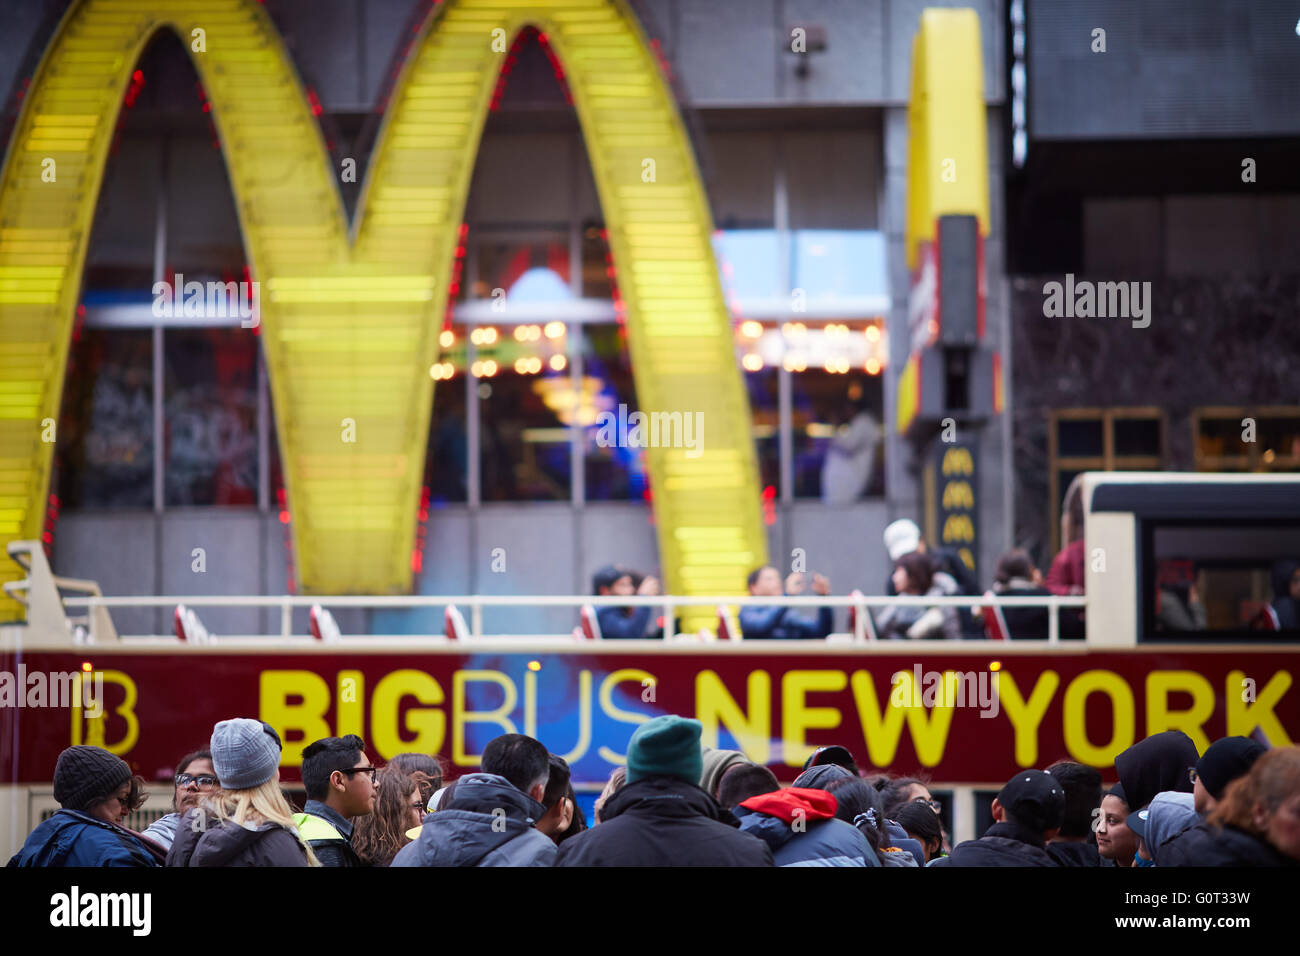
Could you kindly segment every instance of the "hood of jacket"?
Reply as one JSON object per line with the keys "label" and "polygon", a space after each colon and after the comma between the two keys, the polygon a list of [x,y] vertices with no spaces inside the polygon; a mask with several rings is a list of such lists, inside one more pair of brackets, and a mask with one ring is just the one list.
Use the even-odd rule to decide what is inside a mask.
{"label": "hood of jacket", "polygon": [[721,807],[712,796],[699,787],[679,778],[665,775],[652,775],[620,788],[603,806],[601,812],[601,824],[624,814],[668,818],[703,816],[737,827],[740,822],[731,811]]}
{"label": "hood of jacket", "polygon": [[544,806],[518,789],[505,778],[495,774],[471,773],[458,778],[453,798],[446,808],[426,816],[420,834],[410,853],[400,852],[404,865],[447,867],[472,866],[493,851],[530,830],[545,813]]}
{"label": "hood of jacket", "polygon": [[800,819],[806,824],[834,819],[837,806],[836,798],[825,790],[794,787],[752,797],[742,802],[735,811],[741,829],[761,838],[775,851],[806,829],[795,829],[794,823]]}
{"label": "hood of jacket", "polygon": [[1194,798],[1192,794],[1177,792],[1161,792],[1150,803],[1146,825],[1146,844],[1149,853],[1156,864],[1161,864],[1158,851],[1161,844],[1200,822],[1200,818],[1194,807]]}
{"label": "hood of jacket", "polygon": [[713,795],[717,793],[722,776],[734,766],[751,763],[742,752],[731,750],[721,750],[703,746],[702,751],[703,770],[699,785],[706,793]]}
{"label": "hood of jacket", "polygon": [[1170,730],[1149,737],[1133,745],[1116,757],[1115,764],[1130,811],[1136,811],[1149,805],[1156,795],[1165,791],[1192,792],[1193,787],[1189,775],[1189,769],[1195,766],[1199,758],[1195,745],[1183,731]]}
{"label": "hood of jacket", "polygon": [[271,831],[282,828],[278,823],[266,822],[255,828],[249,828],[229,820],[218,823],[215,817],[209,817],[208,829],[200,836],[188,861],[188,865],[199,867],[219,867],[228,865]]}

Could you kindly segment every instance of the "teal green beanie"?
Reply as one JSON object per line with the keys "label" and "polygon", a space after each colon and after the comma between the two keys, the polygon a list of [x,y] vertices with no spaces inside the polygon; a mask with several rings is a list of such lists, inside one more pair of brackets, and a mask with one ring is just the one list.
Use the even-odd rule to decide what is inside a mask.
{"label": "teal green beanie", "polygon": [[650,775],[672,775],[697,785],[704,771],[700,744],[702,725],[698,720],[684,718],[674,715],[662,715],[642,724],[632,736],[628,749],[626,780],[628,784]]}

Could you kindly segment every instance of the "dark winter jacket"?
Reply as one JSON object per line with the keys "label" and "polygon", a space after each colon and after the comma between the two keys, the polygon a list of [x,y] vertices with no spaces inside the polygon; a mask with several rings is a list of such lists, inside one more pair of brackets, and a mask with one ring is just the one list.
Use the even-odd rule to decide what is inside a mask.
{"label": "dark winter jacket", "polygon": [[351,844],[354,827],[351,822],[323,802],[309,799],[304,806],[304,813],[293,815],[301,834],[311,848],[321,865],[325,867],[359,867],[363,865]]}
{"label": "dark winter jacket", "polygon": [[1102,867],[1102,859],[1095,843],[1089,842],[1080,843],[1076,842],[1053,842],[1046,845],[1047,854],[1060,866],[1067,867]]}
{"label": "dark winter jacket", "polygon": [[[1047,640],[1050,627],[1048,608],[1026,607],[1003,607],[1002,612],[1007,629],[1009,639],[1018,640],[1034,639]],[[994,593],[999,597],[1043,597],[1052,595],[1047,588],[1035,585],[1030,581],[1014,577],[1002,587],[994,586]]]}
{"label": "dark winter jacket", "polygon": [[696,785],[672,776],[654,775],[626,785],[609,798],[601,810],[601,824],[561,843],[556,866],[649,866],[670,867],[699,866],[773,866],[773,853],[762,839],[737,829],[737,818]]}
{"label": "dark winter jacket", "polygon": [[151,867],[161,865],[138,836],[118,826],[100,820],[80,811],[61,809],[34,829],[19,852],[10,859],[8,867]]}
{"label": "dark winter jacket", "polygon": [[739,820],[741,831],[757,836],[770,846],[776,866],[833,866],[856,867],[881,866],[865,836],[855,826],[835,818],[836,798],[825,790],[815,789],[788,788],[746,799],[733,812]]}
{"label": "dark winter jacket", "polygon": [[597,609],[596,614],[602,639],[637,639],[644,638],[651,611],[650,606],[642,606],[634,609],[632,615],[626,615],[623,607],[604,607]]}
{"label": "dark winter jacket", "polygon": [[1284,856],[1265,840],[1228,824],[1221,830],[1208,823],[1203,822],[1168,839],[1159,846],[1156,856],[1159,867],[1296,867],[1300,862]]}
{"label": "dark winter jacket", "polygon": [[1060,865],[1047,853],[1041,835],[1012,822],[999,822],[990,827],[983,837],[958,844],[949,856],[933,862],[933,866],[976,867],[1055,867]]}
{"label": "dark winter jacket", "polygon": [[556,854],[555,843],[534,828],[546,811],[543,806],[499,775],[473,772],[457,779],[453,798],[446,808],[426,816],[419,837],[399,851],[391,865],[395,867],[543,867],[553,865]]}
{"label": "dark winter jacket", "polygon": [[823,639],[830,633],[833,625],[832,612],[829,607],[819,608],[815,619],[806,618],[796,613],[795,609],[788,607],[769,607],[748,606],[740,608],[739,623],[744,640],[769,639],[780,640],[803,639]]}
{"label": "dark winter jacket", "polygon": [[180,820],[167,860],[167,867],[306,867],[308,863],[306,852],[297,834],[276,823],[265,823],[255,829],[247,828],[230,820],[220,821],[213,815],[201,809],[193,809]]}
{"label": "dark winter jacket", "polygon": [[1188,770],[1196,765],[1199,758],[1195,745],[1183,731],[1169,730],[1148,737],[1120,753],[1115,759],[1115,766],[1130,809],[1136,811],[1148,806],[1158,793],[1168,791],[1190,793],[1193,789]]}

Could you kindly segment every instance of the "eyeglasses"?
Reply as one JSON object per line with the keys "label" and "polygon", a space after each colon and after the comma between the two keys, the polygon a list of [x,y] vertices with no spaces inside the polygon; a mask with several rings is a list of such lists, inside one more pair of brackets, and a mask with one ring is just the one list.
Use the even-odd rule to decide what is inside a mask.
{"label": "eyeglasses", "polygon": [[359,773],[369,773],[372,784],[375,782],[375,778],[379,768],[371,766],[369,767],[358,767],[342,769],[338,772],[344,773],[350,776]]}
{"label": "eyeglasses", "polygon": [[177,788],[187,787],[191,784],[196,784],[199,789],[209,789],[218,785],[218,780],[215,776],[206,774],[194,775],[186,773],[177,774],[174,781]]}
{"label": "eyeglasses", "polygon": [[934,812],[939,813],[942,809],[942,803],[938,800],[919,797],[914,798],[913,802],[925,804],[929,806]]}

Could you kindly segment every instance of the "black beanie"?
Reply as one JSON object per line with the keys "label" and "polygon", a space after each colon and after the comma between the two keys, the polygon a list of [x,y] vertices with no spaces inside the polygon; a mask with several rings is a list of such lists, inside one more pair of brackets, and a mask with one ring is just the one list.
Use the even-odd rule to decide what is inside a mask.
{"label": "black beanie", "polygon": [[54,774],[54,796],[64,809],[84,811],[97,802],[110,796],[132,777],[128,763],[98,746],[75,745],[64,750],[58,758]]}
{"label": "black beanie", "polygon": [[1267,749],[1261,744],[1249,738],[1236,736],[1223,738],[1213,743],[1201,757],[1196,766],[1197,773],[1207,791],[1217,800],[1221,798],[1228,784],[1249,772],[1254,763]]}

